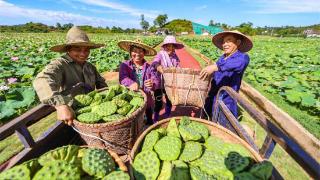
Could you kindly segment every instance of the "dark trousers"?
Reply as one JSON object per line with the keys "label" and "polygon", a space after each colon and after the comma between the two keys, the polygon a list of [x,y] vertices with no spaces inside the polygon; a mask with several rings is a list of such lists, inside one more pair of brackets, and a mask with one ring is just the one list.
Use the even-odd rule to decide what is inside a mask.
{"label": "dark trousers", "polygon": [[146,124],[148,125],[152,125],[153,123],[152,116],[153,112],[152,108],[147,108],[145,112],[146,120],[147,121]]}
{"label": "dark trousers", "polygon": [[158,89],[154,91],[155,103],[154,112],[155,112],[159,113],[163,106],[163,103],[162,98],[163,94],[165,95],[166,103],[166,107],[171,108],[172,106],[172,104],[167,95],[165,91],[165,89]]}

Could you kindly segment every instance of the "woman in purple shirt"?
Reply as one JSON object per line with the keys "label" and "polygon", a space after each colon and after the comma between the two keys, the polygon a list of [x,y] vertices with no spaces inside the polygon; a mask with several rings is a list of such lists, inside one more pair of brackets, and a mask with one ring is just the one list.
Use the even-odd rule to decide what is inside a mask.
{"label": "woman in purple shirt", "polygon": [[[238,93],[240,88],[242,78],[245,70],[249,63],[250,57],[244,52],[248,52],[253,46],[251,39],[238,31],[226,31],[217,34],[212,38],[213,44],[223,51],[224,53],[218,60],[215,64],[206,67],[202,70],[200,74],[202,78],[212,75],[211,87],[205,106],[207,112],[212,116],[214,109],[214,104],[216,100],[218,91],[222,86],[228,86],[232,88]],[[222,94],[221,98],[226,105],[236,118],[238,118],[237,104],[230,96],[226,94]]]}
{"label": "woman in purple shirt", "polygon": [[162,99],[163,95],[164,92],[165,96],[166,102],[165,111],[165,117],[169,117],[170,116],[172,104],[165,92],[165,90],[163,86],[163,81],[161,81],[161,77],[163,72],[163,68],[174,67],[179,67],[179,59],[175,52],[175,49],[180,49],[184,47],[185,46],[180,43],[176,42],[176,40],[174,36],[168,35],[164,40],[162,44],[161,49],[158,53],[153,60],[152,65],[153,68],[157,70],[157,78],[161,83],[156,87],[154,88],[156,89],[154,93],[155,98],[154,119],[157,121],[159,118],[159,113],[163,105]]}
{"label": "woman in purple shirt", "polygon": [[131,59],[121,63],[119,73],[119,82],[123,85],[134,91],[141,89],[146,93],[147,97],[147,106],[146,110],[147,124],[153,124],[152,117],[152,107],[154,103],[151,93],[154,89],[159,83],[155,77],[155,70],[152,70],[150,66],[143,57],[146,56],[152,56],[156,54],[156,52],[153,48],[146,45],[142,43],[137,41],[132,41],[126,40],[118,42],[118,46],[124,50],[129,52]]}

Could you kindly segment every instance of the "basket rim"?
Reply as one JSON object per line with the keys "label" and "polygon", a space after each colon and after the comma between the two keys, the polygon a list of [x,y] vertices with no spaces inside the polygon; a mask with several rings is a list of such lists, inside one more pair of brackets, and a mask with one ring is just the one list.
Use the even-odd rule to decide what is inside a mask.
{"label": "basket rim", "polygon": [[123,118],[113,122],[97,123],[91,124],[83,123],[79,121],[76,119],[74,119],[73,123],[79,126],[84,126],[93,128],[108,127],[123,124],[133,120],[132,118],[137,116],[141,111],[144,111],[147,105],[147,96],[145,92],[143,90],[139,89],[139,90],[142,94],[144,98],[144,105],[140,107],[129,116],[126,116]]}
{"label": "basket rim", "polygon": [[179,73],[190,74],[194,74],[196,75],[200,73],[202,71],[198,69],[187,68],[175,67],[168,67],[163,69],[164,73],[174,73],[172,72]]}
{"label": "basket rim", "polygon": [[[245,146],[245,147],[250,153],[254,159],[258,162],[260,162],[264,160],[257,152],[253,150],[253,149],[249,144],[229,130],[220,125],[210,121],[198,118],[190,117],[189,117],[191,121],[195,121],[206,125],[212,126],[228,134],[239,141],[241,145]],[[160,127],[160,125],[167,123],[172,119],[179,120],[181,120],[183,116],[174,116],[176,117],[167,118],[160,121],[154,124],[149,127],[139,136],[134,145],[131,151],[130,156],[130,164],[132,164],[134,158],[138,152],[138,150],[142,144],[145,137],[149,132],[159,127]]]}

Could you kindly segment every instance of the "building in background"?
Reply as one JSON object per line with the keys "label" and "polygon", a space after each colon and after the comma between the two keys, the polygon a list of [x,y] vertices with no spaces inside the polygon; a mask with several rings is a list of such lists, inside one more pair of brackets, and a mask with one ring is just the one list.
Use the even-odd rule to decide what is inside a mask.
{"label": "building in background", "polygon": [[193,31],[195,35],[213,35],[223,31],[223,29],[221,27],[217,26],[207,26],[192,22]]}

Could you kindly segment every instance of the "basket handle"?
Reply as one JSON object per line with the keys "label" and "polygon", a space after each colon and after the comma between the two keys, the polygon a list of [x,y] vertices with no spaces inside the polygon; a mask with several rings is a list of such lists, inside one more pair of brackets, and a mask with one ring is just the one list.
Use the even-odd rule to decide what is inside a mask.
{"label": "basket handle", "polygon": [[130,149],[127,148],[116,144],[114,144],[109,141],[105,140],[101,138],[91,134],[87,134],[83,132],[82,132],[72,125],[71,127],[77,132],[82,135],[93,138],[99,140],[112,147],[113,148],[120,148],[118,149],[126,154],[126,155],[130,154]]}
{"label": "basket handle", "polygon": [[112,156],[119,166],[119,167],[122,171],[127,172],[128,170],[126,166],[118,155],[118,154],[113,151],[108,149],[107,151],[108,151],[111,156]]}
{"label": "basket handle", "polygon": [[173,102],[174,104],[176,101],[176,93],[177,79],[176,70],[175,67],[172,71],[172,88]]}

